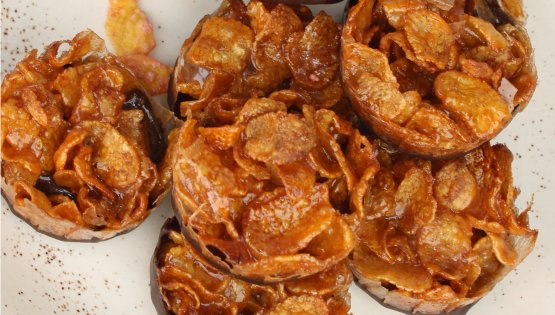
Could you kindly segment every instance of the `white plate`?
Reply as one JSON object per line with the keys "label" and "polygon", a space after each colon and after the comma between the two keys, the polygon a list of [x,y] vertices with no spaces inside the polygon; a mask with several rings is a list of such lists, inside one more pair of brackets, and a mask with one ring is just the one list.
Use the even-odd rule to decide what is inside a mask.
{"label": "white plate", "polygon": [[[2,199],[1,232],[2,238],[1,269],[2,291],[0,313],[5,315],[20,314],[156,314],[150,298],[149,275],[149,262],[163,221],[172,215],[169,197],[155,213],[133,232],[102,243],[94,244],[68,243],[59,241],[38,233],[11,213]],[[555,215],[554,202],[555,168],[550,164],[555,162],[555,119],[553,98],[555,79],[554,51],[555,5],[551,0],[524,0],[529,14],[528,27],[535,48],[540,84],[531,103],[494,142],[505,142],[515,155],[514,168],[515,183],[521,187],[522,193],[517,203],[522,210],[535,193],[535,203],[531,218],[531,226],[540,230],[536,248],[528,258],[473,309],[468,314],[553,314],[555,310]],[[31,48],[40,49],[55,40],[70,39],[78,32],[89,28],[106,39],[105,25],[109,0],[58,0],[54,1],[26,0],[2,0],[2,56],[1,70],[2,79]],[[139,4],[153,23],[157,47],[150,55],[169,65],[173,65],[182,43],[202,16],[215,10],[221,0],[140,0]],[[381,307],[354,285],[352,289],[352,314],[399,314]],[[344,4],[329,6],[318,6],[317,10],[324,9],[340,22]]]}

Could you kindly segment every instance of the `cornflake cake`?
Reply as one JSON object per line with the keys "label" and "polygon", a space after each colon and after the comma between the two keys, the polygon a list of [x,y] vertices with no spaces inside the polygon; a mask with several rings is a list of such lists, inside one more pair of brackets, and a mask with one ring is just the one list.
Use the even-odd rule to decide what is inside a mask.
{"label": "cornflake cake", "polygon": [[[172,166],[164,156],[168,145],[167,134],[175,123],[173,114],[151,100],[130,70],[105,49],[104,41],[91,31],[78,33],[72,41],[60,41],[52,43],[40,57],[33,49],[2,82],[1,142],[2,146],[2,193],[15,213],[41,232],[60,239],[78,241],[95,241],[104,240],[135,228],[159,205],[171,186],[168,168]],[[70,44],[67,52],[58,51],[61,44]]]}
{"label": "cornflake cake", "polygon": [[342,260],[337,264],[321,272],[302,280],[269,286],[253,284],[223,274],[206,262],[187,241],[180,231],[179,222],[175,218],[167,220],[162,228],[151,266],[151,287],[152,299],[159,315],[206,314],[250,314],[263,315],[278,314],[347,315],[350,308],[350,296],[348,289],[352,282],[352,275],[346,260]]}
{"label": "cornflake cake", "polygon": [[489,292],[533,250],[538,233],[528,226],[528,209],[520,214],[513,203],[519,191],[513,187],[511,165],[513,158],[511,153],[504,145],[485,146],[460,158],[431,162],[399,153],[380,140],[374,140],[373,144],[381,168],[371,181],[363,201],[364,217],[356,232],[359,242],[350,258],[351,267],[356,278],[373,295],[385,303],[400,310],[430,314],[448,312],[474,304]]}
{"label": "cornflake cake", "polygon": [[215,13],[202,19],[190,38],[183,44],[170,85],[168,100],[178,115],[187,117],[177,139],[173,172],[174,181],[172,199],[175,212],[182,225],[183,234],[206,260],[221,271],[247,281],[263,284],[271,284],[303,278],[322,271],[342,261],[356,245],[353,230],[361,220],[360,202],[364,188],[359,186],[377,171],[379,165],[361,141],[366,141],[354,127],[357,120],[344,96],[340,80],[339,57],[341,27],[322,11],[314,17],[307,7],[251,1],[246,7],[242,1],[225,1]]}
{"label": "cornflake cake", "polygon": [[537,75],[530,40],[523,25],[525,18],[520,1],[408,0],[361,0],[350,10],[342,36],[342,78],[344,86],[354,109],[366,123],[380,138],[401,151],[427,158],[446,158],[460,156],[478,147],[491,139],[507,126],[515,115],[528,105],[537,85]]}
{"label": "cornflake cake", "polygon": [[368,181],[379,168],[368,141],[347,121],[341,118],[333,111],[326,109],[315,110],[311,105],[304,105],[300,108],[291,103],[278,101],[271,98],[253,98],[246,102],[232,124],[219,127],[201,127],[195,119],[188,119],[179,131],[173,169],[173,190],[172,197],[175,213],[184,226],[183,233],[207,260],[226,273],[258,283],[274,283],[305,277],[324,270],[345,258],[357,243],[352,232],[362,218],[362,199]]}
{"label": "cornflake cake", "polygon": [[340,80],[340,64],[339,51],[341,31],[342,27],[323,11],[314,16],[306,6],[265,3],[253,0],[246,7],[241,0],[224,0],[219,9],[210,16],[206,16],[201,20],[189,39],[183,43],[168,90],[168,102],[178,116],[184,116],[190,110],[193,118],[200,121],[214,120],[218,123],[231,123],[246,100],[254,96],[263,97],[279,90],[287,90],[299,98],[302,103],[321,108],[329,108],[343,100],[344,95]]}

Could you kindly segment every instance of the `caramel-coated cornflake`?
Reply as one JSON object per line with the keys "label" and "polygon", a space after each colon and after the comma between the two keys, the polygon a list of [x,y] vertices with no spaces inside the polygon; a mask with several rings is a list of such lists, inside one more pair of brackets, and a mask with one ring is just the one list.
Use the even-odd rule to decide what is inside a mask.
{"label": "caramel-coated cornflake", "polygon": [[221,17],[215,16],[203,24],[202,30],[199,36],[192,45],[187,54],[187,60],[195,65],[212,70],[219,70],[234,73],[242,72],[246,67],[251,56],[251,52],[254,40],[254,32],[247,26],[238,21]]}
{"label": "caramel-coated cornflake", "polygon": [[259,73],[245,78],[249,84],[263,91],[267,91],[275,89],[284,79],[291,77],[291,72],[286,63],[284,45],[291,34],[303,31],[303,26],[300,19],[290,7],[280,4],[273,9],[264,19],[262,23],[257,24],[258,28],[262,24],[262,28],[256,32],[256,35],[253,48],[252,63]]}
{"label": "caramel-coated cornflake", "polygon": [[502,127],[503,123],[509,119],[511,114],[509,110],[509,106],[499,94],[485,82],[456,71],[449,71],[438,75],[434,83],[435,92],[438,97],[443,103],[444,107],[465,124],[468,129],[472,131],[475,136],[481,138],[486,138],[497,133],[498,129]]}
{"label": "caramel-coated cornflake", "polygon": [[299,32],[290,36],[287,43],[286,50],[286,56],[295,81],[304,88],[313,90],[322,88],[328,85],[332,80],[339,65],[339,49],[340,29],[330,16],[321,11],[313,20],[310,24],[306,26],[304,32]]}
{"label": "caramel-coated cornflake", "polygon": [[181,162],[179,166],[188,176],[186,188],[199,204],[207,202],[212,213],[218,220],[229,220],[229,205],[232,197],[239,197],[244,196],[246,192],[241,186],[238,180],[238,176],[222,163],[222,159],[205,142],[204,137],[199,137],[187,150],[187,154],[191,157],[185,162]]}
{"label": "caramel-coated cornflake", "polygon": [[450,119],[448,115],[441,111],[432,107],[430,108],[421,107],[416,111],[405,125],[406,128],[410,130],[414,130],[434,140],[441,147],[449,149],[457,145],[461,145],[469,141],[468,140],[469,136],[462,130]]}
{"label": "caramel-coated cornflake", "polygon": [[432,287],[432,277],[423,267],[410,262],[399,262],[390,264],[381,259],[372,252],[368,250],[364,250],[362,247],[358,246],[353,253],[352,263],[357,267],[354,272],[356,277],[364,276],[365,280],[377,282],[384,281],[394,284],[397,288],[413,292],[424,292]]}
{"label": "caramel-coated cornflake", "polygon": [[126,139],[115,129],[109,128],[107,132],[104,134],[100,144],[98,150],[92,160],[96,167],[96,171],[100,178],[108,185],[115,188],[126,188],[134,183],[137,179],[140,169],[140,162],[138,154]]}
{"label": "caramel-coated cornflake", "polygon": [[282,181],[287,193],[288,197],[294,200],[298,200],[311,193],[316,181],[316,171],[310,164],[305,161],[297,161],[293,163],[280,166],[277,167],[276,174]]}
{"label": "caramel-coated cornflake", "polygon": [[454,43],[454,39],[450,28],[444,20],[436,13],[422,9],[420,10],[411,11],[406,15],[405,24],[405,29],[407,37],[418,59],[435,64],[439,69],[444,70],[449,60],[449,53]]}
{"label": "caramel-coated cornflake", "polygon": [[236,120],[235,124],[246,124],[252,119],[267,113],[276,112],[286,112],[287,108],[285,104],[280,101],[276,101],[272,99],[260,99],[254,98],[248,100],[244,105],[241,110]]}
{"label": "caramel-coated cornflake", "polygon": [[320,297],[309,295],[304,295],[299,297],[291,297],[282,302],[278,304],[272,309],[271,309],[265,314],[272,315],[302,314],[311,315],[327,314],[330,312],[324,300]]}
{"label": "caramel-coated cornflake", "polygon": [[475,258],[475,254],[472,251],[471,241],[472,233],[472,226],[461,216],[447,212],[438,214],[434,220],[422,228],[418,235],[418,241],[417,252],[420,257],[423,264],[433,276],[439,275],[450,280],[460,280],[466,277],[470,265]]}
{"label": "caramel-coated cornflake", "polygon": [[405,175],[399,186],[395,196],[397,204],[396,214],[402,216],[402,220],[399,227],[403,232],[409,235],[414,235],[420,226],[424,226],[429,224],[434,220],[437,208],[437,202],[434,200],[432,191],[433,178],[421,169],[413,166]]}
{"label": "caramel-coated cornflake", "polygon": [[332,221],[334,217],[333,209],[330,204],[319,200],[326,199],[328,193],[327,186],[321,184],[314,187],[310,193],[299,200],[290,199],[283,189],[278,189],[273,192],[265,193],[251,203],[246,211],[243,229],[246,243],[253,254],[257,256],[267,256],[293,254],[305,247],[312,239],[323,231]]}
{"label": "caramel-coated cornflake", "polygon": [[91,159],[92,153],[92,148],[88,146],[84,146],[80,148],[75,157],[73,163],[77,176],[84,182],[88,184],[88,185],[97,189],[107,198],[111,201],[114,201],[116,197],[114,193],[101,181],[97,177],[94,173],[93,167]]}
{"label": "caramel-coated cornflake", "polygon": [[232,148],[234,144],[240,136],[242,128],[237,126],[222,126],[224,127],[210,128],[204,128],[202,127],[198,129],[199,133],[205,136],[206,142],[213,148],[221,150],[226,150]]}
{"label": "caramel-coated cornflake", "polygon": [[474,177],[463,163],[459,162],[455,162],[446,164],[436,175],[436,179],[434,185],[434,193],[437,199],[439,206],[444,207],[456,212],[462,211],[472,203],[476,195],[477,185]]}
{"label": "caramel-coated cornflake", "polygon": [[281,165],[294,162],[306,156],[312,149],[315,145],[315,132],[305,120],[282,112],[275,113],[267,113],[251,120],[246,127],[245,132],[247,139],[245,147],[245,151],[248,156],[256,160],[277,165]]}
{"label": "caramel-coated cornflake", "polygon": [[267,20],[269,17],[270,11],[266,7],[262,1],[253,0],[248,3],[246,10],[246,13],[249,18],[250,26],[256,34],[260,33],[263,30]]}
{"label": "caramel-coated cornflake", "polygon": [[304,103],[312,105],[319,109],[323,108],[325,109],[330,108],[337,104],[342,100],[344,100],[344,93],[342,85],[340,81],[339,77],[335,77],[327,86],[322,89],[318,90],[305,89],[299,84],[294,80],[291,85],[291,89],[301,93],[305,94],[309,97],[310,101]]}
{"label": "caramel-coated cornflake", "polygon": [[383,0],[379,2],[383,5],[383,10],[387,18],[390,25],[397,29],[401,29],[405,28],[406,18],[407,13],[415,10],[424,9],[426,5],[425,1],[421,0]]}

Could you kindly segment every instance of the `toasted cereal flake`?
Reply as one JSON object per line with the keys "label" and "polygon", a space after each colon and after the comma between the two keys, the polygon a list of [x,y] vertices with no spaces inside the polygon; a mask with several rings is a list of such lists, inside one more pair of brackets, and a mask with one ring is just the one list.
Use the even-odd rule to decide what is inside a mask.
{"label": "toasted cereal flake", "polygon": [[381,168],[374,177],[369,188],[368,189],[364,198],[364,208],[365,216],[370,219],[381,217],[383,216],[390,217],[395,215],[396,202],[395,198],[395,194],[397,187],[393,176],[390,171]]}
{"label": "toasted cereal flake", "polygon": [[316,144],[316,135],[314,131],[305,120],[301,119],[294,115],[281,112],[275,113],[268,113],[251,120],[245,130],[246,135],[248,140],[245,147],[247,155],[256,160],[277,165],[282,165],[294,162],[304,157],[313,149]]}
{"label": "toasted cereal flake", "polygon": [[[406,58],[413,62],[423,69],[433,73],[440,72],[437,66],[431,62],[417,56],[412,47],[408,39],[405,31],[397,31],[395,32],[389,33],[383,37],[380,41],[380,51],[389,57],[391,53],[391,48],[397,49],[401,48],[404,53]],[[421,48],[424,53],[425,47],[421,46]],[[396,47],[394,44],[399,45]]]}
{"label": "toasted cereal flake", "polygon": [[437,173],[434,188],[435,197],[439,204],[440,205],[456,212],[461,211],[468,207],[474,199],[477,189],[477,184],[475,179],[465,165],[460,161],[454,161],[446,165]]}
{"label": "toasted cereal flake", "polygon": [[169,67],[157,60],[148,56],[139,54],[130,54],[132,55],[119,56],[118,59],[130,68],[150,95],[156,95],[166,93],[167,91],[170,75],[174,68]]}
{"label": "toasted cereal flake", "polygon": [[426,4],[423,0],[382,0],[383,10],[387,18],[390,25],[397,29],[401,29],[405,27],[405,17],[408,11],[420,9],[424,9]]}
{"label": "toasted cereal flake", "polygon": [[139,8],[136,0],[110,0],[110,7],[108,13],[108,20],[105,26],[109,37],[115,49],[115,54],[119,56],[121,55],[136,54],[147,55],[155,48],[156,44],[154,39],[152,23],[148,20],[145,13]]}
{"label": "toasted cereal flake", "polygon": [[82,146],[79,150],[73,162],[74,167],[77,175],[81,180],[90,186],[95,188],[107,197],[111,201],[115,200],[116,196],[95,174],[93,164],[92,166],[91,156],[93,152],[92,148],[88,146]]}
{"label": "toasted cereal flake", "polygon": [[481,271],[485,274],[490,274],[496,271],[499,267],[501,263],[497,259],[493,250],[493,245],[490,237],[483,237],[473,246],[473,250],[477,255],[477,264],[481,267]]}
{"label": "toasted cereal flake", "polygon": [[257,33],[254,44],[252,61],[255,68],[259,71],[257,74],[247,77],[247,82],[257,88],[264,91],[273,90],[285,79],[291,77],[291,72],[288,68],[285,58],[284,47],[287,39],[292,33],[299,32],[303,30],[302,22],[292,9],[286,5],[280,4],[273,9],[268,15],[264,22],[263,27]]}
{"label": "toasted cereal flake", "polygon": [[292,35],[288,38],[286,48],[286,57],[290,68],[296,81],[305,88],[310,89],[320,89],[328,85],[333,79],[335,75],[335,71],[339,68],[339,55],[340,27],[335,23],[331,17],[322,11],[313,20],[305,29],[304,32],[299,32]]}
{"label": "toasted cereal flake", "polygon": [[516,265],[518,257],[518,253],[515,251],[515,247],[514,243],[511,239],[507,234],[499,234],[489,233],[488,236],[491,239],[493,251],[496,257],[499,262],[505,265]]}
{"label": "toasted cereal flake", "polygon": [[255,34],[260,33],[263,29],[266,22],[269,17],[270,12],[268,10],[261,1],[251,0],[247,6],[247,10],[246,14],[248,15],[249,19],[250,27],[254,30]]}
{"label": "toasted cereal flake", "polygon": [[334,210],[329,203],[327,185],[317,184],[300,200],[295,200],[288,197],[284,188],[278,188],[272,192],[265,193],[261,195],[249,205],[243,221],[243,230],[245,242],[253,254],[262,257],[276,255],[284,255],[293,254],[307,246],[310,241],[328,227],[335,217]]}
{"label": "toasted cereal flake", "polygon": [[108,128],[107,132],[102,137],[102,139],[92,156],[92,162],[96,166],[95,170],[98,175],[105,183],[111,187],[120,188],[126,188],[132,185],[137,181],[141,168],[140,160],[137,152],[127,139],[123,136],[114,128]]}
{"label": "toasted cereal flake", "polygon": [[420,107],[410,119],[405,126],[408,130],[415,130],[433,139],[441,146],[448,148],[458,143],[467,143],[469,136],[463,131],[450,119],[448,115],[441,111],[434,108],[428,108]]}
{"label": "toasted cereal flake", "polygon": [[223,163],[222,159],[210,146],[206,144],[205,136],[201,134],[185,151],[183,157],[178,156],[174,167],[180,170],[184,175],[182,179],[176,179],[176,181],[186,184],[185,188],[190,195],[200,204],[207,203],[213,217],[220,222],[230,222],[230,210],[233,197],[241,197],[245,195],[246,191],[242,186],[237,175]]}
{"label": "toasted cereal flake", "polygon": [[470,265],[477,258],[471,247],[472,227],[463,217],[447,211],[439,213],[431,224],[424,226],[418,234],[418,241],[417,252],[423,264],[432,275],[439,275],[451,280],[460,280],[464,278],[470,269]]}
{"label": "toasted cereal flake", "polygon": [[25,206],[25,200],[32,202],[40,208],[48,213],[50,213],[52,209],[51,204],[46,195],[41,191],[37,189],[30,185],[27,181],[23,180],[19,180],[13,183],[13,187],[16,193],[15,198],[15,204],[21,206]]}
{"label": "toasted cereal flake", "polygon": [[81,214],[77,206],[74,201],[71,200],[66,202],[61,203],[53,207],[51,212],[47,213],[52,217],[59,218],[71,221],[71,222],[75,222],[80,225],[85,225]]}
{"label": "toasted cereal flake", "polygon": [[199,36],[192,45],[186,56],[186,60],[198,66],[207,68],[211,70],[220,70],[233,73],[240,73],[246,68],[250,58],[254,40],[254,33],[252,29],[238,21],[216,16],[204,23],[202,30]]}
{"label": "toasted cereal flake", "polygon": [[405,175],[404,179],[400,184],[395,196],[397,203],[396,214],[402,216],[399,227],[403,232],[409,235],[414,235],[419,226],[425,226],[434,220],[436,214],[437,204],[433,197],[433,178],[421,169],[417,167],[412,167]]}
{"label": "toasted cereal flake", "polygon": [[344,288],[348,290],[352,277],[347,260],[343,260],[343,261],[323,271],[308,277],[302,279],[298,281],[293,281],[284,283],[285,288],[290,292],[298,295],[305,294],[319,295],[332,294]]}
{"label": "toasted cereal flake", "polygon": [[330,108],[338,103],[344,97],[344,93],[342,85],[338,75],[329,85],[322,89],[316,90],[305,89],[300,85],[298,84],[296,80],[292,80],[291,85],[292,90],[305,95],[311,100],[308,104],[313,105],[317,109],[325,109]]}
{"label": "toasted cereal flake", "polygon": [[201,127],[198,129],[198,133],[205,136],[206,143],[213,148],[220,150],[226,150],[232,148],[232,147],[240,136],[241,132],[244,128],[237,126],[233,126],[225,125],[227,126],[207,128]]}
{"label": "toasted cereal flake", "polygon": [[311,192],[316,180],[316,170],[305,161],[301,160],[293,163],[280,166],[277,169],[277,175],[282,181],[286,190],[288,197],[294,200],[299,200]]}
{"label": "toasted cereal flake", "polygon": [[247,124],[250,120],[267,113],[274,112],[286,112],[287,108],[285,103],[272,99],[263,98],[259,99],[255,98],[251,98],[245,103],[240,112],[236,120],[235,124]]}
{"label": "toasted cereal flake", "polygon": [[472,77],[457,71],[449,71],[439,74],[434,83],[435,92],[439,99],[443,102],[443,106],[452,114],[465,124],[467,128],[473,132],[476,137],[483,138],[487,138],[492,136],[502,127],[503,123],[511,118],[508,103],[503,99],[499,93],[482,80]]}
{"label": "toasted cereal flake", "polygon": [[449,10],[455,5],[455,0],[427,0],[427,2],[434,5],[438,7],[442,10],[448,11]]}
{"label": "toasted cereal flake", "polygon": [[399,262],[394,264],[390,264],[386,261],[380,258],[372,252],[359,246],[353,251],[353,262],[356,267],[356,271],[364,276],[365,279],[376,281],[384,281],[396,285],[397,288],[417,293],[424,292],[432,287],[433,279],[426,269],[419,265],[411,262]]}
{"label": "toasted cereal flake", "polygon": [[451,47],[455,44],[454,37],[448,24],[443,20],[441,16],[436,13],[423,9],[409,12],[406,17],[405,22],[405,27],[407,38],[413,48],[418,59],[435,64],[440,69],[445,69],[449,60],[449,54]]}

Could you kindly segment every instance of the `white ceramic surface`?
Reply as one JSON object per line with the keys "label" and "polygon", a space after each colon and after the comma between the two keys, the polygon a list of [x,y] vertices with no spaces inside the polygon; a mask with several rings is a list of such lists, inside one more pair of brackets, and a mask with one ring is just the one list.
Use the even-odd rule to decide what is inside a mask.
{"label": "white ceramic surface", "polygon": [[[173,214],[169,199],[134,232],[97,244],[65,243],[38,233],[11,213],[2,198],[1,229],[1,296],[0,313],[5,315],[20,314],[156,314],[150,298],[149,275],[149,263],[162,222]],[[515,183],[523,190],[517,204],[523,209],[535,193],[535,201],[531,218],[531,226],[540,230],[535,250],[521,265],[470,311],[470,315],[485,314],[492,315],[555,314],[555,226],[554,198],[555,170],[551,164],[555,159],[555,113],[551,93],[555,92],[555,67],[553,34],[555,30],[555,3],[551,0],[524,0],[529,16],[527,25],[535,47],[540,83],[532,102],[494,142],[505,142],[515,155],[514,168]],[[2,0],[1,18],[2,40],[1,69],[2,79],[30,49],[37,48],[41,51],[44,46],[55,40],[70,39],[79,31],[89,28],[105,38],[106,32],[104,28],[109,0]],[[169,65],[173,65],[182,43],[202,16],[212,12],[219,4],[221,0],[139,0],[139,4],[153,23],[157,47],[150,55]],[[352,291],[352,314],[400,314],[381,307],[354,285]],[[342,15],[343,4],[328,6],[317,6],[317,10],[324,9],[339,21]],[[165,104],[165,97],[157,98]]]}

